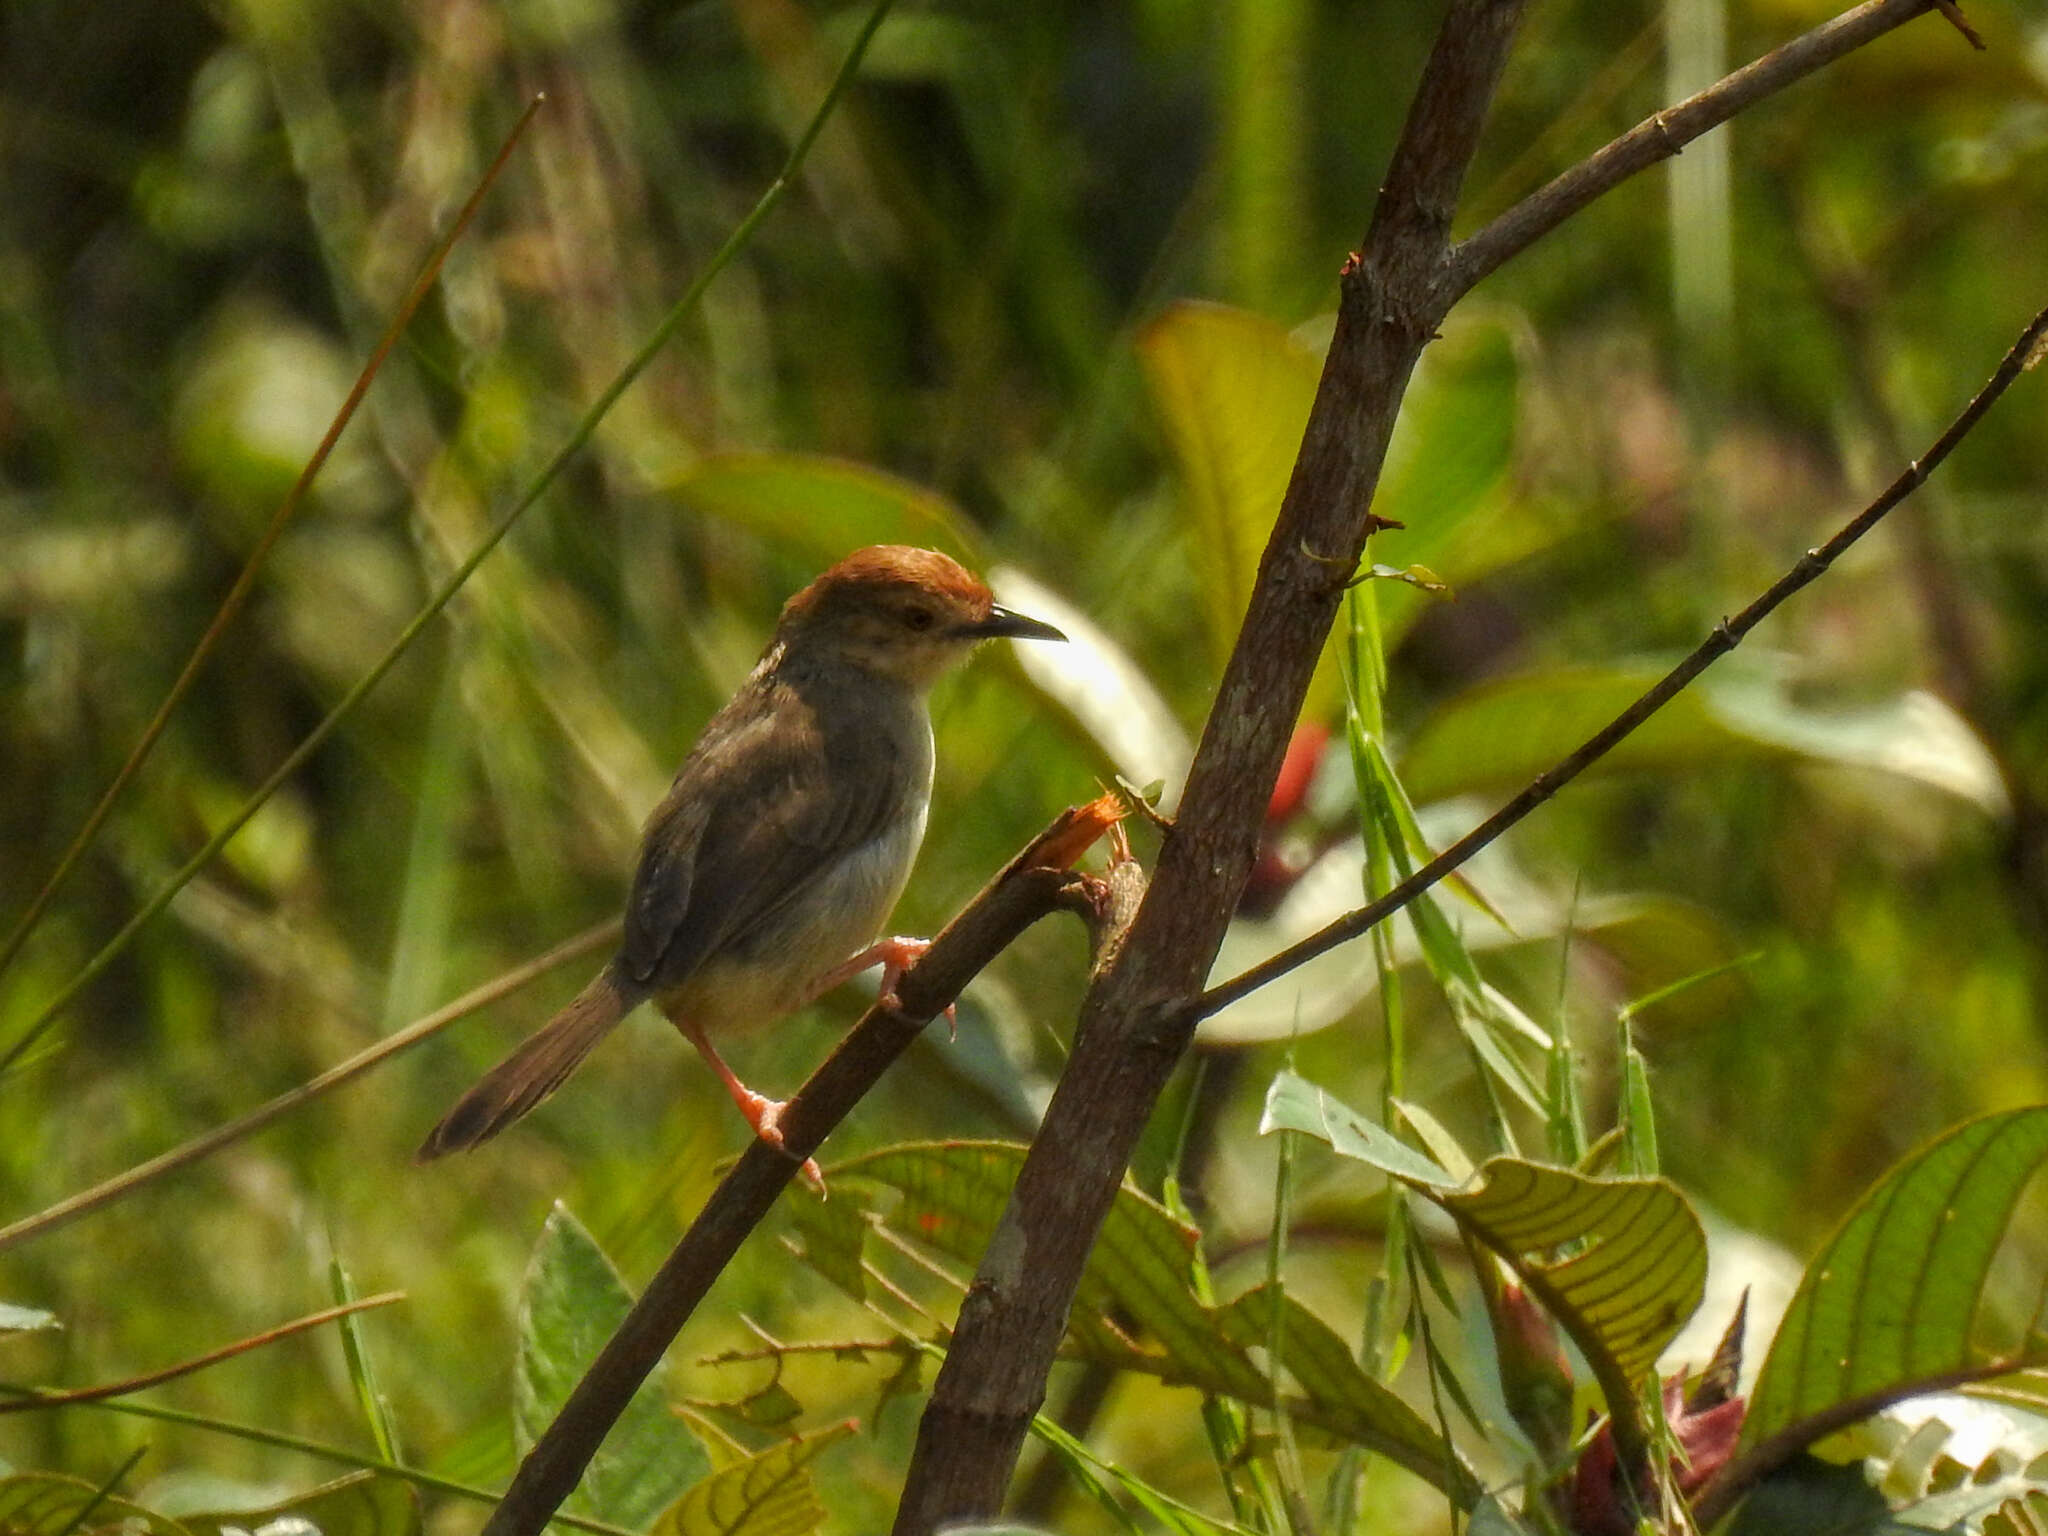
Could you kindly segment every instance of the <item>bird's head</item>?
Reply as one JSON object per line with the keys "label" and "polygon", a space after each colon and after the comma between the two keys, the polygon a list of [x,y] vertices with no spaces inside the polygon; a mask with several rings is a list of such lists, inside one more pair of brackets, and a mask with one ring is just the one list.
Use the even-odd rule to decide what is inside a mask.
{"label": "bird's head", "polygon": [[998,606],[984,583],[950,557],[932,550],[884,545],[857,550],[827,570],[786,603],[776,634],[787,655],[804,655],[853,665],[922,689],[930,685],[984,640],[1004,637],[1064,640],[1057,628]]}

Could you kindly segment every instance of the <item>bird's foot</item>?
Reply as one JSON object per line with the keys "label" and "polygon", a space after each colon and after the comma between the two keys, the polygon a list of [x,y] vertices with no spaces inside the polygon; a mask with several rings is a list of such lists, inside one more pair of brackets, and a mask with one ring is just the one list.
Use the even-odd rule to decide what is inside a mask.
{"label": "bird's foot", "polygon": [[[930,941],[918,938],[898,936],[878,941],[869,952],[883,966],[879,986],[879,1000],[897,1012],[903,1012],[895,990],[902,974],[926,954],[931,946]],[[957,1012],[954,1004],[948,1003],[943,1011],[948,1024],[950,1040],[957,1040]]]}
{"label": "bird's foot", "polygon": [[[744,1098],[735,1097],[739,1107],[759,1139],[789,1155],[779,1124],[780,1118],[786,1107],[786,1101],[778,1100],[747,1090]],[[826,1186],[820,1169],[814,1158],[806,1158],[802,1164],[802,1173],[808,1183],[823,1197],[826,1193]]]}

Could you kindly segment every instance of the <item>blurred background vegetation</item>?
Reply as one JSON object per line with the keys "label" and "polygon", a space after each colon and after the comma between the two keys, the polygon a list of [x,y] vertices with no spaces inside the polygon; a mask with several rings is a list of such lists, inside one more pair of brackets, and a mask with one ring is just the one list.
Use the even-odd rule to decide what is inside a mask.
{"label": "blurred background vegetation", "polygon": [[[1026,837],[1113,772],[1167,780],[1203,714],[1306,401],[1340,263],[1358,238],[1440,8],[1260,0],[1025,5],[902,0],[793,192],[577,462],[306,770],[0,1083],[0,1220],[15,1220],[232,1116],[617,909],[638,824],[703,720],[750,666],[784,597],[846,548],[890,537],[943,543],[1101,630],[1049,675],[990,654],[937,698],[941,767],[931,832],[898,928],[931,931]],[[0,922],[22,912],[161,699],[425,253],[535,90],[550,102],[135,788],[0,987],[0,1048],[314,724],[537,469],[769,181],[864,19],[859,8],[766,0],[633,7],[601,0],[222,0],[210,6],[14,2],[0,22]],[[1852,512],[1963,403],[2048,289],[2048,19],[2034,0],[1979,0],[1986,53],[1923,18],[1624,187],[1490,280],[1430,354],[1394,452],[1373,559],[1429,566],[1454,597],[1385,586],[1389,742],[1439,842],[1515,787]],[[1963,1115],[2043,1096],[2048,891],[2048,398],[2028,380],[1919,497],[1628,758],[1541,812],[1477,878],[1515,932],[1469,917],[1487,975],[1531,1015],[1579,1035],[1594,1118],[1607,1114],[1613,1017],[1626,1000],[1741,959],[1643,1015],[1667,1169],[1729,1227],[1798,1257],[1884,1166]],[[584,979],[576,966],[198,1168],[0,1257],[0,1300],[51,1309],[65,1328],[10,1343],[0,1376],[75,1385],[142,1370],[325,1304],[328,1256],[411,1301],[365,1324],[412,1460],[487,1484],[509,1469],[506,1380],[519,1273],[553,1201],[566,1201],[634,1281],[657,1261],[745,1134],[716,1087],[659,1021],[637,1020],[546,1111],[476,1156],[418,1171],[409,1152],[455,1092]],[[1649,112],[1832,13],[1816,0],[1535,5],[1467,189],[1467,231]],[[964,1003],[960,1043],[924,1042],[834,1140],[838,1156],[912,1137],[1025,1136],[1055,1072],[1086,964],[1077,930],[1057,922],[1026,938]],[[1362,1104],[1378,1090],[1369,978],[1328,973],[1217,1026],[1191,1154],[1216,1261],[1262,1262],[1273,1150],[1251,1128],[1292,1029],[1301,1070]],[[146,1438],[133,1488],[175,1472],[292,1487],[333,1469],[234,1439],[77,1413],[8,1419],[0,1460],[101,1478]],[[736,1397],[763,1374],[687,1363],[747,1339],[742,1314],[783,1338],[862,1336],[860,1318],[759,1234],[675,1352],[677,1396]],[[314,1335],[171,1388],[183,1408],[361,1445],[361,1414],[332,1338]],[[1357,895],[1340,788],[1285,829],[1232,953],[1253,954],[1306,917],[1311,856],[1338,908]],[[1299,1280],[1334,1319],[1355,1318],[1369,1236],[1355,1175],[1308,1158]],[[1097,1443],[1189,1497],[1214,1496],[1191,1401],[1133,1387],[1111,1394]],[[885,1524],[915,1417],[903,1401],[819,1463],[842,1531]],[[1415,988],[1409,1092],[1461,1129],[1485,1122],[1469,1061]],[[848,995],[734,1049],[743,1076],[786,1092],[860,1005]],[[827,1361],[791,1374],[815,1422],[869,1412],[880,1375]],[[1091,720],[1085,698],[1120,654],[1162,706]],[[2048,1241],[2039,1208],[2017,1234],[2012,1301],[2023,1319]],[[1306,722],[1342,728],[1335,669]]]}

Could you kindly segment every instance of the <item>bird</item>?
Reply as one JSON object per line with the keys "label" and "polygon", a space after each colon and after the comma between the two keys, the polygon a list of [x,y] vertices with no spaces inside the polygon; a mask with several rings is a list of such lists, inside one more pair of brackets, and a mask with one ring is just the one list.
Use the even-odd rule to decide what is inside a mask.
{"label": "bird", "polygon": [[[757,666],[705,727],[644,827],[618,951],[582,992],[457,1101],[418,1148],[419,1163],[478,1145],[524,1116],[563,1083],[602,1039],[637,1005],[651,1000],[702,1055],[759,1138],[780,1148],[782,1103],[747,1088],[714,1048],[712,1033],[773,1022],[879,962],[882,997],[891,999],[899,974],[928,947],[921,939],[877,938],[902,893],[925,831],[935,761],[927,698],[931,686],[990,638],[1065,640],[1055,627],[996,605],[987,585],[949,556],[929,549],[878,544],[847,555],[788,600]],[[805,1174],[822,1187],[815,1164],[806,1160]]]}

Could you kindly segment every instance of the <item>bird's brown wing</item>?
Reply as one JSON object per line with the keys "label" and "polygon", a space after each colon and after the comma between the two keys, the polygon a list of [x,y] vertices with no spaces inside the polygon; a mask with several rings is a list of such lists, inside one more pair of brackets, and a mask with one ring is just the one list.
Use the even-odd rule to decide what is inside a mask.
{"label": "bird's brown wing", "polygon": [[[631,978],[656,993],[679,984],[711,954],[750,948],[749,942],[817,873],[886,831],[911,787],[912,764],[889,750],[885,733],[828,733],[795,690],[776,685],[736,699],[712,723],[681,768],[668,795],[650,818],[627,909],[621,960]],[[863,760],[857,771],[847,772],[846,756],[857,753]]]}

